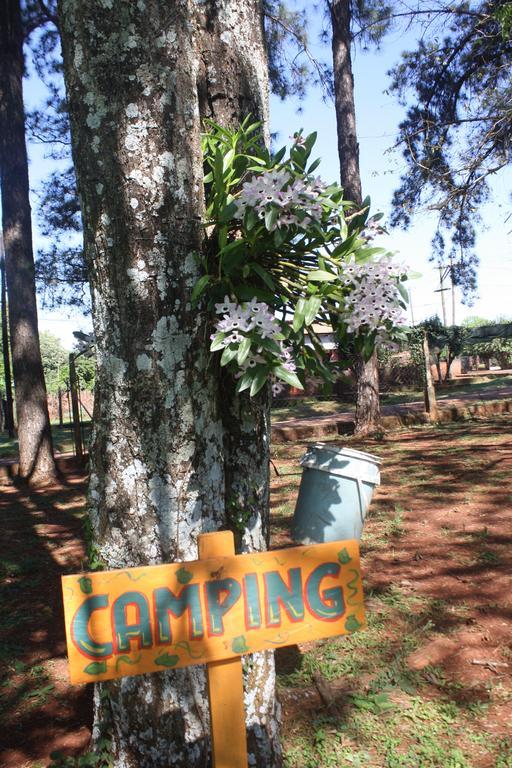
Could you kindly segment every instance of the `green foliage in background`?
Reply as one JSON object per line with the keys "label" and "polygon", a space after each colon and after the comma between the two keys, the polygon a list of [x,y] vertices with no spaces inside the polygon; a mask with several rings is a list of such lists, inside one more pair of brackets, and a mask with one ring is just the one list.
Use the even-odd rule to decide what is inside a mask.
{"label": "green foliage in background", "polygon": [[[503,370],[512,367],[512,339],[508,338],[495,338],[489,340],[472,343],[467,343],[464,347],[464,353],[468,355],[477,355],[495,361]],[[486,326],[491,326],[506,323],[511,323],[512,319],[505,317],[499,317],[494,320],[489,320],[479,317],[474,316],[466,319],[463,323],[464,328],[471,329]]]}

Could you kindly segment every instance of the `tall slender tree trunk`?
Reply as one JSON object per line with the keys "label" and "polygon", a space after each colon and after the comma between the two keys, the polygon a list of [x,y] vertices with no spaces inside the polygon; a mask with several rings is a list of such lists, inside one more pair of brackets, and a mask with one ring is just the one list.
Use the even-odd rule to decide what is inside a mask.
{"label": "tall slender tree trunk", "polygon": [[[200,148],[200,114],[214,114],[213,104],[225,103],[224,117],[231,125],[242,117],[246,107],[265,116],[266,62],[257,0],[213,0],[205,5],[181,0],[173,5],[149,0],[61,0],[59,7],[74,156],[84,222],[85,251],[91,286],[98,366],[89,499],[96,543],[107,568],[196,559],[198,533],[231,526],[233,505],[243,502],[239,542],[246,549],[264,546],[268,511],[268,407],[264,397],[256,404],[240,399],[227,402],[233,391],[210,363],[208,319],[190,305],[191,290],[200,273],[197,255],[203,246],[203,172]],[[112,755],[115,768],[191,768],[208,765],[210,748],[204,668],[191,668],[111,682],[96,689],[96,734],[107,711],[112,720]],[[250,764],[262,768],[280,766],[272,661],[263,655],[249,665],[248,718]]]}
{"label": "tall slender tree trunk", "polygon": [[[335,104],[341,184],[344,189],[344,197],[359,207],[362,202],[362,190],[359,163],[359,147],[357,138],[353,75],[351,56],[351,0],[332,0],[328,3],[330,12],[332,28],[332,45]],[[355,422],[355,434],[366,434],[374,431],[378,426],[380,415],[379,386],[377,356],[375,351],[367,362],[358,354],[354,367],[357,386]]]}
{"label": "tall slender tree trunk", "polygon": [[8,327],[6,278],[5,273],[5,261],[3,243],[3,237],[0,233],[0,259],[1,287],[0,291],[1,313],[1,325],[3,362],[4,368],[5,398],[5,428],[10,438],[15,437],[13,399],[10,355],[10,345]]}
{"label": "tall slender tree trunk", "polygon": [[53,453],[45,383],[39,343],[29,192],[28,166],[25,138],[25,121],[22,86],[23,70],[23,33],[19,0],[0,0],[0,186],[2,194],[2,214],[10,330],[19,444],[19,476],[36,485],[54,479],[56,473]]}

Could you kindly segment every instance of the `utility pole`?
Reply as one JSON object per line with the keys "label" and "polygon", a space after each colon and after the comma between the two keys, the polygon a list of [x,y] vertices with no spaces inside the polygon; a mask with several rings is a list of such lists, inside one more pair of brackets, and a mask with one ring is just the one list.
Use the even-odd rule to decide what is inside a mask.
{"label": "utility pole", "polygon": [[444,292],[450,290],[450,288],[444,286],[444,281],[450,273],[452,276],[452,316],[453,324],[455,324],[455,303],[454,294],[453,271],[453,266],[447,267],[440,264],[438,265],[439,273],[440,287],[434,291],[441,293],[441,300],[443,324],[446,328],[447,324],[447,313]]}
{"label": "utility pole", "polygon": [[439,265],[440,285],[439,291],[441,295],[441,299],[443,322],[444,326],[447,326],[446,306],[445,301],[444,293],[445,289],[443,284],[445,275],[444,268],[442,265]]}
{"label": "utility pole", "polygon": [[450,268],[451,288],[452,310],[452,326],[455,326],[455,281],[454,266],[452,257],[450,257]]}

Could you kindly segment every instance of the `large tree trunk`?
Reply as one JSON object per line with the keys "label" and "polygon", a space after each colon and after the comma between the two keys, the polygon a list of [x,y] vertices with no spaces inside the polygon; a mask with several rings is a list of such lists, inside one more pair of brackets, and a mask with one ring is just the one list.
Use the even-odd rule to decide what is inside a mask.
{"label": "large tree trunk", "polygon": [[[211,118],[225,127],[236,127],[246,115],[250,114],[262,122],[263,131],[268,141],[268,67],[263,41],[262,14],[259,0],[238,3],[234,0],[219,0],[210,4],[203,20],[202,73],[199,84],[200,116]],[[269,537],[270,395],[266,388],[255,398],[250,398],[247,392],[236,394],[234,378],[224,368],[220,373],[220,411],[223,427],[225,459],[225,499],[227,522],[234,533],[238,552],[267,549]],[[258,764],[272,766],[280,762],[274,689],[275,681],[273,653],[252,654],[245,671],[245,683],[249,754],[259,755]]]}
{"label": "large tree trunk", "polygon": [[7,307],[7,298],[5,268],[5,263],[2,234],[0,232],[0,262],[1,284],[0,294],[1,310],[1,323],[2,351],[4,370],[5,398],[5,429],[11,439],[15,436],[12,384],[10,354],[10,345],[8,328]]}
{"label": "large tree trunk", "polygon": [[[230,123],[239,120],[246,104],[261,105],[266,96],[259,6],[256,0],[213,2],[204,5],[120,0],[113,2],[60,0],[60,16],[75,162],[83,212],[86,259],[90,276],[98,362],[94,433],[91,461],[90,506],[96,542],[107,567],[196,559],[198,533],[229,526],[234,487],[245,501],[250,489],[257,491],[244,519],[240,539],[245,548],[263,546],[268,510],[268,427],[266,402],[232,401],[238,416],[229,428],[226,413],[226,391],[219,386],[220,376],[209,362],[209,330],[204,315],[191,308],[190,294],[199,273],[196,255],[203,246],[202,160],[200,150],[200,112],[211,112],[212,102],[225,100],[231,111]],[[113,760],[116,768],[205,767],[209,760],[208,711],[203,667],[192,667],[184,670],[124,679],[103,685],[104,698],[97,697],[96,729],[100,730],[102,713],[108,708],[113,720]],[[262,768],[280,765],[275,712],[273,667],[264,657],[250,669],[253,687],[247,700],[251,764]],[[243,438],[247,443],[235,464],[233,453]],[[225,69],[235,79],[222,81]]]}
{"label": "large tree trunk", "polygon": [[[353,75],[351,57],[351,0],[332,0],[329,5],[332,27],[332,42],[333,68],[340,176],[341,185],[344,190],[344,197],[359,207],[362,202],[362,190],[359,163],[359,147],[357,138]],[[367,434],[377,430],[380,414],[378,367],[377,356],[375,351],[370,360],[364,361],[362,355],[358,355],[354,368],[357,384],[355,427],[356,434]]]}
{"label": "large tree trunk", "polygon": [[19,476],[35,485],[54,479],[56,473],[53,453],[45,383],[39,344],[29,192],[28,166],[25,139],[25,121],[22,86],[23,70],[23,33],[19,0],[0,0],[0,185],[2,196],[2,214],[10,330],[19,444]]}

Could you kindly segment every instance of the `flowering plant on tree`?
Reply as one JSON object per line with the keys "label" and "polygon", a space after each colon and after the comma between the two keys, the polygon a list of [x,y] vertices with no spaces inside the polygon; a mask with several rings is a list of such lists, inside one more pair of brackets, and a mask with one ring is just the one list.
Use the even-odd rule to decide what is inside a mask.
{"label": "flowering plant on tree", "polygon": [[265,302],[260,302],[255,298],[246,304],[240,305],[230,301],[226,295],[224,302],[215,305],[216,313],[223,317],[215,323],[216,332],[211,337],[211,351],[222,350],[221,365],[226,365],[234,361],[239,369],[236,376],[239,380],[238,391],[250,388],[251,395],[259,391],[266,382],[269,374],[274,378],[279,378],[295,386],[303,387],[296,374],[296,367],[289,349],[283,342],[284,338],[280,324]]}
{"label": "flowering plant on tree", "polygon": [[370,355],[377,340],[396,331],[404,304],[404,268],[394,265],[386,249],[370,247],[368,232],[375,230],[379,216],[369,217],[369,199],[361,210],[348,214],[352,204],[345,200],[338,184],[327,185],[313,175],[319,161],[309,162],[316,135],[296,136],[287,156],[286,147],[273,155],[265,148],[258,124],[246,119],[237,131],[227,130],[210,121],[204,141],[207,246],[202,257],[203,274],[193,290],[193,301],[207,296],[207,308],[216,315],[210,350],[221,353],[220,362],[237,377],[237,389],[254,395],[269,381],[278,380],[302,388],[305,372],[331,380],[332,373],[313,325],[314,321],[330,323],[340,338],[351,338],[350,344]]}

